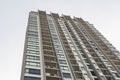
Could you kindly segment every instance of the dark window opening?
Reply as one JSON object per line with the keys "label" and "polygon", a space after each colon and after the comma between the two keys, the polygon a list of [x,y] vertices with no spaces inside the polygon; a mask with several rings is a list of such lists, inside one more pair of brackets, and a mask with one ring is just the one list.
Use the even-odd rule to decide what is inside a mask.
{"label": "dark window opening", "polygon": [[36,69],[26,69],[25,71],[27,72],[25,73],[34,74],[40,75],[40,73],[41,75],[40,70]]}
{"label": "dark window opening", "polygon": [[41,80],[41,78],[31,77],[26,76],[25,75],[24,80]]}
{"label": "dark window opening", "polygon": [[63,77],[66,78],[71,78],[71,77],[70,73],[63,73]]}

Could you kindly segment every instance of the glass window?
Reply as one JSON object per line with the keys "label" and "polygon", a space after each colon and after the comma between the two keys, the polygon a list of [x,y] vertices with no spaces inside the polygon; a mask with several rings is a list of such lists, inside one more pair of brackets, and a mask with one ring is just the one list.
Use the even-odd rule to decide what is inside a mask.
{"label": "glass window", "polygon": [[113,71],[115,70],[110,66],[108,66],[109,71],[110,70],[114,70]]}
{"label": "glass window", "polygon": [[71,77],[70,73],[63,73],[63,77],[66,78],[71,78]]}
{"label": "glass window", "polygon": [[26,53],[33,54],[38,54],[36,55],[40,54],[39,51],[29,50],[27,50]]}
{"label": "glass window", "polygon": [[24,80],[41,80],[41,78],[33,77],[26,76],[25,75]]}
{"label": "glass window", "polygon": [[66,66],[60,66],[61,70],[64,70],[69,71],[68,67]]}
{"label": "glass window", "polygon": [[29,68],[25,69],[25,72],[31,74],[35,74],[40,75],[41,74],[39,69],[27,69]]}
{"label": "glass window", "polygon": [[120,76],[116,73],[111,74],[115,77],[119,77]]}
{"label": "glass window", "polygon": [[40,63],[36,62],[31,62],[27,61],[26,64],[26,65],[31,66],[40,67]]}
{"label": "glass window", "polygon": [[40,60],[40,57],[39,56],[35,56],[27,55],[27,57],[26,55],[27,59],[34,60]]}
{"label": "glass window", "polygon": [[36,25],[37,25],[37,22],[33,21],[32,21],[30,22],[29,23],[29,24]]}
{"label": "glass window", "polygon": [[39,46],[28,45],[27,48],[30,49],[34,49],[38,50],[39,48]]}
{"label": "glass window", "polygon": [[84,74],[84,78],[86,79],[90,79],[89,78],[87,74]]}
{"label": "glass window", "polygon": [[107,61],[103,63],[106,63],[104,64],[110,65],[110,62]]}
{"label": "glass window", "polygon": [[87,65],[89,69],[92,69],[92,66],[91,65]]}
{"label": "glass window", "polygon": [[59,60],[59,63],[62,64],[67,64],[66,60]]}
{"label": "glass window", "polygon": [[49,25],[51,22],[52,24],[52,20],[48,20]]}
{"label": "glass window", "polygon": [[64,55],[62,54],[57,54],[57,56],[58,58],[65,59]]}
{"label": "glass window", "polygon": [[107,59],[103,56],[100,57],[104,60],[105,60]]}
{"label": "glass window", "polygon": [[35,45],[33,46],[38,45],[39,45],[39,43],[35,41],[28,41],[27,44],[30,45]]}
{"label": "glass window", "polygon": [[29,32],[28,36],[33,36],[38,37],[38,34],[30,34]]}
{"label": "glass window", "polygon": [[81,65],[81,70],[85,70],[86,69],[82,66]]}
{"label": "glass window", "polygon": [[38,34],[38,32],[36,31],[30,31],[29,29],[28,33],[33,33]]}
{"label": "glass window", "polygon": [[58,45],[53,46],[56,48],[54,49],[61,49],[61,47],[62,46]]}
{"label": "glass window", "polygon": [[37,37],[33,37],[29,36],[28,39],[28,41],[38,41],[38,38]]}
{"label": "glass window", "polygon": [[33,15],[30,15],[29,19],[32,20],[37,20],[37,16]]}
{"label": "glass window", "polygon": [[29,26],[28,30],[37,31],[38,31],[38,29],[34,27],[36,26],[34,25],[29,25]]}
{"label": "glass window", "polygon": [[101,78],[102,80],[106,80],[104,76],[101,76]]}

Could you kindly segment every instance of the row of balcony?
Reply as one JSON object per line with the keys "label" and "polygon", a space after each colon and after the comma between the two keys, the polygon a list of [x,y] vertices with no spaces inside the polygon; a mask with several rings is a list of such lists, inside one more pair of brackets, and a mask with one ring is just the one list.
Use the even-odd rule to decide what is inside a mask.
{"label": "row of balcony", "polygon": [[78,64],[77,63],[73,53],[72,50],[71,50],[67,40],[61,28],[59,27],[58,27],[60,35],[61,38],[64,46],[66,50],[66,53],[69,53],[66,55],[68,55],[72,69],[77,79],[83,79],[82,73],[80,69]]}
{"label": "row of balcony", "polygon": [[49,28],[47,20],[46,13],[44,12],[38,12],[40,13],[39,16],[40,20],[41,34],[42,38],[43,50],[44,57],[45,71],[46,75],[44,76],[46,76],[46,80],[62,80],[61,77],[60,71],[58,65],[56,57],[54,48],[52,42],[52,38],[51,37]]}
{"label": "row of balcony", "polygon": [[[116,56],[116,55],[112,53],[112,52],[102,40],[94,33],[92,31],[88,26],[85,26],[85,28],[91,35],[97,43],[100,48],[100,50],[101,48],[104,53],[106,52],[106,54],[105,54],[107,57],[112,63],[112,64],[118,66],[116,67],[115,67],[119,73],[120,66],[119,68],[120,65],[119,60]],[[110,76],[111,75],[107,70],[103,69],[105,70],[102,69],[102,71],[104,74],[108,74],[109,73],[109,74],[110,75],[106,75],[106,78],[110,80],[113,80],[113,78],[114,77]]]}
{"label": "row of balcony", "polygon": [[[107,45],[100,39],[98,40],[98,36],[96,34],[93,34],[91,35],[95,40],[101,48],[102,50],[112,63],[117,66],[118,69],[120,69],[118,66],[120,66],[120,60],[116,57],[116,55],[112,53],[112,51],[110,51],[110,49],[107,47]],[[91,29],[89,29],[89,33],[91,31],[92,32],[92,30]],[[107,51],[109,51],[108,53]],[[106,53],[107,52],[107,53]]]}
{"label": "row of balcony", "polygon": [[[102,62],[101,61],[100,59],[96,54],[92,48],[89,44],[87,40],[86,40],[84,36],[82,36],[82,32],[81,34],[80,31],[78,29],[77,26],[75,29],[77,33],[78,33],[78,31],[79,31],[79,32],[79,33],[78,36],[79,34],[79,36],[85,45],[88,51],[89,51],[99,67],[102,68],[106,69],[105,68],[105,67],[103,64],[100,64],[104,66],[102,66],[98,65],[98,64]],[[110,75],[111,74],[105,73],[102,74],[106,75]],[[89,61],[88,62],[89,64]]]}

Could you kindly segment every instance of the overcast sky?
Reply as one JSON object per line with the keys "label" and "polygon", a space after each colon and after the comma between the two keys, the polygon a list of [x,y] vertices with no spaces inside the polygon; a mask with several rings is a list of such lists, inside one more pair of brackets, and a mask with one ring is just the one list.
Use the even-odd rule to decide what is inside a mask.
{"label": "overcast sky", "polygon": [[75,16],[77,17],[81,17],[85,20],[88,21],[93,24],[120,52],[120,10],[120,0],[0,0],[0,79],[3,80],[20,80],[21,68],[23,51],[24,45],[25,33],[27,24],[28,16],[29,12],[32,11],[44,10],[48,13],[51,11],[57,13],[59,13],[61,16],[62,13],[65,14],[71,15],[71,17]]}

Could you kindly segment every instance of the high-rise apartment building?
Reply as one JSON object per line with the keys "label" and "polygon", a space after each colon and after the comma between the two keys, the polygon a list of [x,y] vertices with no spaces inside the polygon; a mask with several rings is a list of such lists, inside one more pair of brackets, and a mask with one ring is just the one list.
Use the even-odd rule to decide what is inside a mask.
{"label": "high-rise apartment building", "polygon": [[23,62],[21,76],[21,80],[120,80],[120,54],[103,36],[100,32],[93,27],[94,26],[86,21],[85,21],[81,18],[76,17],[73,19],[69,16],[64,15],[60,16],[59,15],[54,13],[49,14],[45,14],[47,13],[43,11],[37,11],[39,12],[30,11],[29,16],[26,34],[24,52],[23,58]]}

